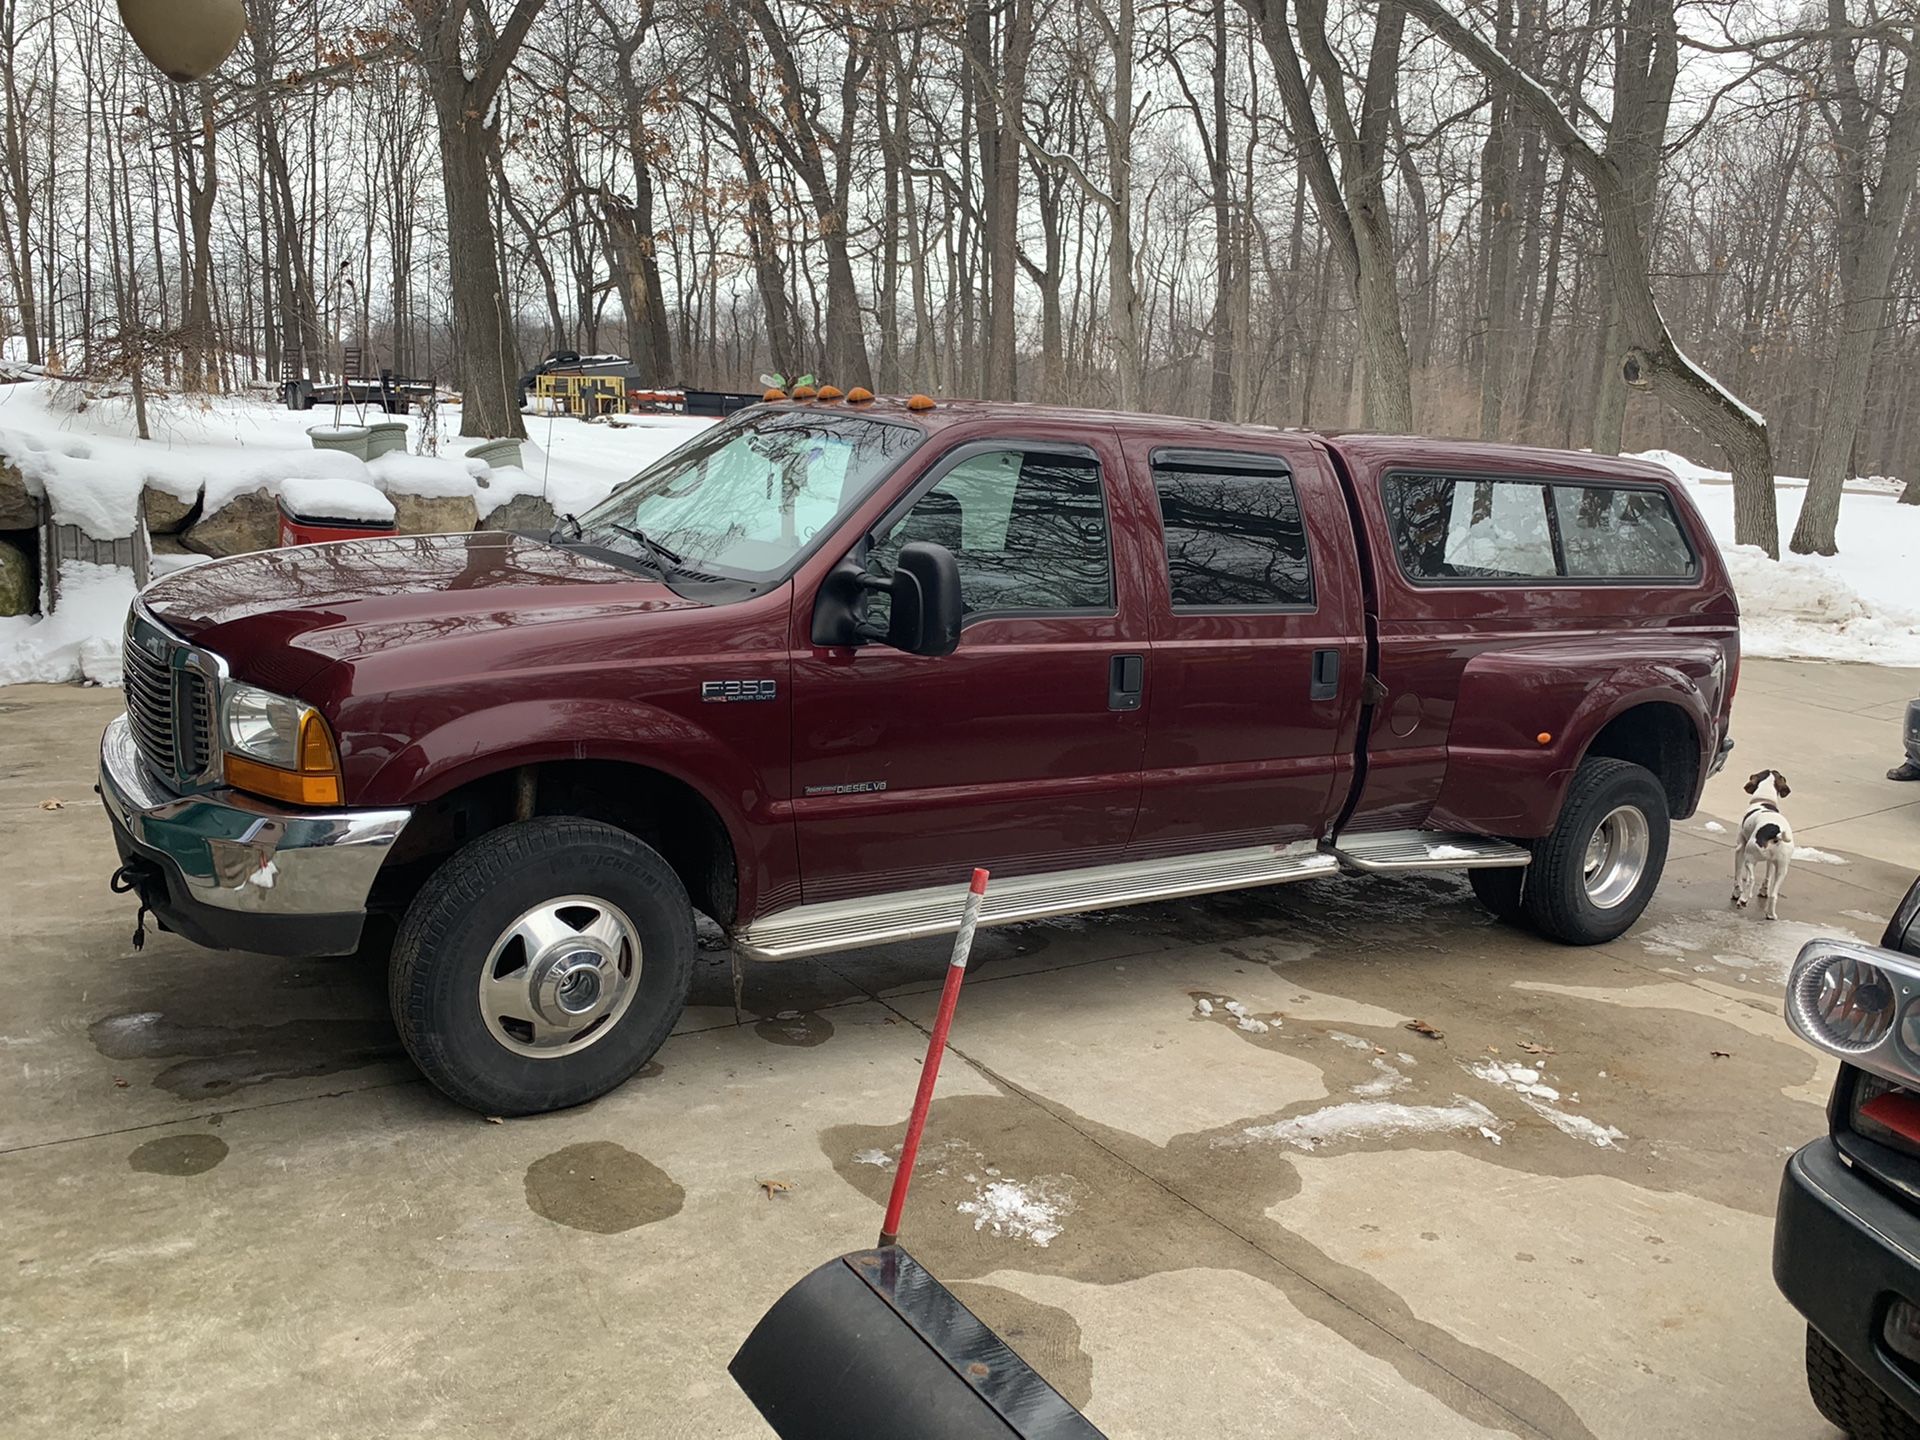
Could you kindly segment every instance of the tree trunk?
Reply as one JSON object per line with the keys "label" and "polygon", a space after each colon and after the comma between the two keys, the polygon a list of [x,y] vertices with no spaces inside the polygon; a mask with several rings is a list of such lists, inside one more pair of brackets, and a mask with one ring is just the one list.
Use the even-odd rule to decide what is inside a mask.
{"label": "tree trunk", "polygon": [[[1916,82],[1909,70],[1888,135],[1881,175],[1862,220],[1863,230],[1843,278],[1844,297],[1838,343],[1828,377],[1827,405],[1818,430],[1809,485],[1790,545],[1796,553],[1836,554],[1837,526],[1843,488],[1866,405],[1873,352],[1884,327],[1896,246],[1920,166],[1920,96],[1915,96]],[[1833,68],[1851,78],[1853,59],[1849,46],[1835,36]],[[1831,0],[1841,23],[1846,19],[1842,0]],[[1841,105],[1847,105],[1847,81],[1840,82]],[[1864,154],[1849,160],[1864,169]]]}

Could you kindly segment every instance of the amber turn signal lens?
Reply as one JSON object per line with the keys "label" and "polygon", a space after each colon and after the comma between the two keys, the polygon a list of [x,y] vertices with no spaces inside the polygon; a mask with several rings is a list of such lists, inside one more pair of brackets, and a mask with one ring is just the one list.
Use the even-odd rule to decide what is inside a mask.
{"label": "amber turn signal lens", "polygon": [[799,385],[792,390],[792,398],[797,401],[806,401],[813,400],[818,393],[813,386]]}
{"label": "amber turn signal lens", "polygon": [[934,402],[932,398],[924,394],[916,393],[906,400],[906,408],[912,411],[925,411],[934,408]]}
{"label": "amber turn signal lens", "polygon": [[786,393],[778,388],[768,388],[763,395],[763,402],[768,403],[783,401],[787,398]]}
{"label": "amber turn signal lens", "polygon": [[859,404],[871,402],[874,398],[873,392],[864,387],[855,386],[847,394],[846,398],[849,404]]}
{"label": "amber turn signal lens", "polygon": [[230,752],[224,758],[224,774],[228,785],[265,797],[302,805],[333,806],[343,803],[339,761],[329,730],[318,714],[310,710],[302,717],[297,748],[299,770],[290,771]]}
{"label": "amber turn signal lens", "polygon": [[843,393],[839,388],[832,385],[823,385],[818,388],[817,397],[821,402],[834,402],[843,398]]}

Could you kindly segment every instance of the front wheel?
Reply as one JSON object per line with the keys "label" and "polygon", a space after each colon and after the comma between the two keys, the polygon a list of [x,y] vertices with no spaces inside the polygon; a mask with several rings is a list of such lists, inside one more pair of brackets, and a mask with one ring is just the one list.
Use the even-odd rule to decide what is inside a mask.
{"label": "front wheel", "polygon": [[690,904],[678,877],[658,853],[622,829],[572,817],[541,817],[491,831],[460,850],[432,876],[408,910],[394,945],[390,979],[392,1009],[403,1045],[424,1074],[454,1101],[488,1115],[525,1115],[581,1104],[613,1089],[637,1071],[663,1043],[684,1008],[695,955]]}
{"label": "front wheel", "polygon": [[1542,934],[1570,945],[1593,945],[1616,939],[1640,918],[1661,876],[1668,848],[1670,827],[1665,791],[1654,775],[1643,767],[1623,760],[1595,757],[1584,760],[1574,774],[1553,832],[1534,843],[1534,857],[1524,880],[1523,901],[1528,918]]}

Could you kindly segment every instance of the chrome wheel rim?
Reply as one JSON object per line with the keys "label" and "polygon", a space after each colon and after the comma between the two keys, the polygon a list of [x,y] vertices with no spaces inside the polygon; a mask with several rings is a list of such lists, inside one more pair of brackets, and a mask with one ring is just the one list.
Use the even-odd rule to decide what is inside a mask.
{"label": "chrome wheel rim", "polygon": [[488,1030],[498,1042],[515,1053],[539,1059],[560,1058],[584,1050],[612,1031],[633,1001],[642,967],[642,950],[637,931],[624,911],[597,896],[571,895],[546,901],[529,909],[507,926],[491,949],[479,977],[478,1002]]}
{"label": "chrome wheel rim", "polygon": [[1584,887],[1589,901],[1598,908],[1611,909],[1623,903],[1634,891],[1647,868],[1651,847],[1651,830],[1645,814],[1636,807],[1623,805],[1612,810],[1600,821],[1588,843],[1583,866]]}

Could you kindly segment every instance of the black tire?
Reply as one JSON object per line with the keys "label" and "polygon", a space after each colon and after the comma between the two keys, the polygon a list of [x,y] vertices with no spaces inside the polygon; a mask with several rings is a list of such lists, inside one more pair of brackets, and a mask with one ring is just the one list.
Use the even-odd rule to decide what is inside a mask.
{"label": "black tire", "polygon": [[[1533,844],[1534,858],[1524,881],[1523,907],[1528,918],[1544,936],[1572,945],[1594,945],[1618,938],[1640,918],[1661,876],[1669,844],[1670,826],[1665,791],[1654,775],[1643,767],[1617,759],[1591,757],[1581,762],[1570,784],[1553,832]],[[1586,871],[1589,847],[1601,825],[1621,809],[1638,813],[1645,826],[1643,861],[1630,887],[1617,898],[1597,900],[1590,892]]]}
{"label": "black tire", "polygon": [[1525,919],[1523,893],[1525,867],[1507,866],[1494,868],[1477,868],[1469,871],[1468,876],[1475,896],[1486,910],[1505,923],[1518,923]]}
{"label": "black tire", "polygon": [[1881,1391],[1840,1352],[1809,1326],[1806,1335],[1805,1363],[1809,1391],[1819,1414],[1854,1440],[1920,1440],[1920,1425]]}
{"label": "black tire", "polygon": [[[685,1006],[695,953],[690,902],[678,877],[658,853],[626,832],[603,823],[570,817],[540,817],[489,832],[454,854],[431,876],[408,910],[394,944],[389,995],[402,1044],[426,1077],[454,1101],[487,1115],[526,1115],[575,1106],[605,1094],[635,1073],[664,1042]],[[494,949],[519,919],[541,905],[581,895],[617,909],[637,947],[630,966],[632,997],[583,1047],[549,1056],[520,1053],[496,1033],[480,1001],[481,976]]]}

